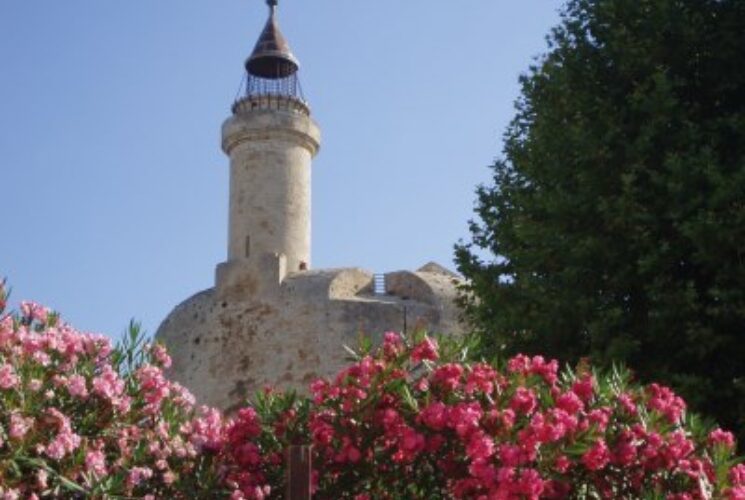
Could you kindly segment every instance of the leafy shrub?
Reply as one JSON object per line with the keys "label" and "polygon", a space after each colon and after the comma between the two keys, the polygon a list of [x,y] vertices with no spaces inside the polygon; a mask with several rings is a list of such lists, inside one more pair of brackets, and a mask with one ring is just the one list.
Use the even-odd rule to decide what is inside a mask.
{"label": "leafy shrub", "polygon": [[163,347],[146,345],[136,326],[132,325],[128,336],[115,349],[106,337],[80,333],[42,306],[32,303],[21,303],[21,313],[0,318],[0,497],[5,499],[24,498],[73,498],[115,496],[154,498],[195,498],[219,486],[215,458],[220,448],[212,448],[211,421],[222,422],[222,417],[213,410],[195,411],[193,398],[187,390],[163,377],[162,369],[169,366],[170,360]]}
{"label": "leafy shrub", "polygon": [[[365,346],[356,362],[341,372],[333,381],[319,380],[312,385],[312,400],[307,425],[315,452],[316,498],[352,498],[359,500],[378,498],[653,498],[685,499],[704,498],[745,498],[745,468],[732,459],[735,444],[731,433],[718,429],[708,432],[699,419],[686,413],[686,404],[668,388],[655,384],[643,387],[630,383],[628,373],[618,369],[602,375],[585,366],[560,372],[556,361],[518,355],[502,366],[465,362],[465,352],[455,342],[442,339],[442,349],[435,340],[422,335],[410,346],[396,333],[388,333],[382,346],[376,352]],[[281,397],[273,415],[286,414]],[[272,426],[271,414],[264,425]]]}
{"label": "leafy shrub", "polygon": [[735,459],[733,434],[719,429],[709,431],[670,389],[654,384],[643,388],[630,382],[627,372],[596,373],[587,365],[560,371],[556,361],[518,355],[503,365],[466,362],[468,345],[418,334],[411,341],[390,332],[377,350],[365,342],[352,364],[332,379],[313,382],[310,398],[267,390],[229,419],[212,408],[195,408],[191,394],[162,375],[171,362],[163,347],[147,345],[135,326],[116,348],[104,337],[79,333],[41,305],[22,302],[20,313],[3,315],[5,293],[0,286],[0,498],[205,498],[260,499],[282,496],[285,477],[283,452],[289,444],[313,444],[315,498],[392,498],[667,498],[673,500],[713,498],[745,499],[745,467]]}

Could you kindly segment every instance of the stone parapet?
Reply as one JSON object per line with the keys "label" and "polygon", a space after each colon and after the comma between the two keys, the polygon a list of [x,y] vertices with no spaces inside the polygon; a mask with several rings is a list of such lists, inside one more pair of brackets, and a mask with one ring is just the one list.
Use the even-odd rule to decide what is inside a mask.
{"label": "stone parapet", "polygon": [[391,287],[386,295],[372,295],[368,290],[373,274],[358,268],[316,270],[290,273],[271,292],[254,281],[250,273],[241,277],[241,267],[231,269],[230,263],[221,265],[220,272],[235,273],[239,278],[221,291],[213,289],[200,293],[176,307],[161,325],[155,337],[167,345],[174,361],[169,375],[193,391],[200,403],[217,406],[228,410],[236,407],[267,385],[304,392],[316,377],[330,377],[349,362],[344,345],[355,347],[361,335],[367,335],[378,345],[386,331],[412,332],[421,328],[434,333],[458,334],[466,332],[453,302],[456,287],[451,276],[433,272],[390,273]]}
{"label": "stone parapet", "polygon": [[245,142],[279,141],[295,143],[307,149],[312,156],[316,155],[320,147],[321,136],[319,127],[309,116],[295,112],[272,109],[250,109],[236,113],[225,121],[222,127],[222,149],[229,156],[236,146]]}

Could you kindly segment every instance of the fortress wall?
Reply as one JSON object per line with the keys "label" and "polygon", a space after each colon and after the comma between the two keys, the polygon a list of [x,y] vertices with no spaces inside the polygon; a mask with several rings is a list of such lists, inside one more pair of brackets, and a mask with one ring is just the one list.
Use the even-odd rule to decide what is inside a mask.
{"label": "fortress wall", "polygon": [[[375,343],[381,342],[385,331],[412,331],[420,327],[435,332],[445,332],[444,324],[458,325],[456,320],[448,316],[437,295],[432,304],[391,296],[372,296],[362,292],[372,275],[356,268],[300,273],[288,277],[276,294],[239,300],[223,297],[211,290],[196,295],[176,308],[159,329],[156,337],[167,345],[174,361],[169,375],[192,390],[200,403],[227,409],[234,407],[265,386],[276,386],[307,391],[310,382],[321,376],[332,376],[349,363],[348,354],[343,346],[357,347],[360,335],[369,335]],[[447,333],[457,333],[462,330],[447,330]],[[332,291],[338,298],[328,297]]]}

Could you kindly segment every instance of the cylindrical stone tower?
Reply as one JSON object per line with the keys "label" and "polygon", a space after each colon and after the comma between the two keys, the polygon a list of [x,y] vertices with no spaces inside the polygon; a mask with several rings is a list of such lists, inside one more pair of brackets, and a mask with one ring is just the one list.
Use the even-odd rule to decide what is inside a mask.
{"label": "cylindrical stone tower", "polygon": [[301,91],[297,73],[299,67],[278,27],[276,19],[276,0],[268,0],[270,16],[252,54],[246,62],[247,80],[245,95],[232,106],[233,115],[222,125],[222,148],[230,158],[230,183],[228,260],[217,268],[217,288],[223,293],[236,292],[242,295],[264,291],[281,282],[286,273],[307,269],[310,264],[311,238],[311,161],[320,146],[320,130],[311,117]]}

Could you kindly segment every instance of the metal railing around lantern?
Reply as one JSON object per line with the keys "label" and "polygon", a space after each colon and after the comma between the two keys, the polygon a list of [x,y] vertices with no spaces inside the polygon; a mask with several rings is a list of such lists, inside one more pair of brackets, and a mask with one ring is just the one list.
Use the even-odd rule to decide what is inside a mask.
{"label": "metal railing around lantern", "polygon": [[246,73],[233,106],[233,112],[255,109],[276,109],[302,113],[308,115],[310,111],[304,96],[298,75],[294,73],[282,78],[264,78]]}

